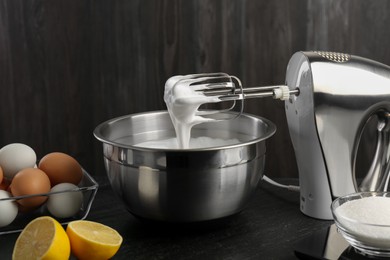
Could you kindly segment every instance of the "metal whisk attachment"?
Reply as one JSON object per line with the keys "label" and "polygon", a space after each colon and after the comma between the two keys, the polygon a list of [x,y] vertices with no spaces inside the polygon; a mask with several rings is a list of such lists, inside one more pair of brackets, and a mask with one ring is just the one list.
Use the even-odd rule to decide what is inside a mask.
{"label": "metal whisk attachment", "polygon": [[217,96],[221,101],[238,100],[242,100],[251,98],[255,98],[272,97],[275,99],[287,100],[291,95],[299,95],[299,89],[289,90],[288,86],[284,85],[266,86],[262,86],[246,88],[242,88],[240,81],[235,76],[231,76],[234,81],[239,82],[238,87],[233,83],[231,87],[220,88],[218,87],[212,87],[201,90],[196,91],[202,91],[204,95],[209,96]]}
{"label": "metal whisk attachment", "polygon": [[229,107],[221,109],[198,109],[197,115],[209,117],[210,115],[214,115],[218,113],[225,112],[234,109],[240,114],[243,112],[244,102],[245,99],[254,98],[272,97],[275,99],[287,100],[292,95],[299,95],[299,89],[290,90],[287,85],[266,86],[262,86],[247,88],[243,88],[240,79],[234,76],[229,75],[225,73],[206,73],[202,74],[194,74],[182,76],[175,76],[168,80],[174,79],[175,87],[188,87],[193,91],[203,97],[205,97],[204,104],[219,103],[229,101],[232,103]]}

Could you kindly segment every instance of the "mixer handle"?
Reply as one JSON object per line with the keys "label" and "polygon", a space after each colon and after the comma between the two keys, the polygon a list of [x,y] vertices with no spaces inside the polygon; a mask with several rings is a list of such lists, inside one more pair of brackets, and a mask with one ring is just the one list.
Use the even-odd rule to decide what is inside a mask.
{"label": "mixer handle", "polygon": [[390,135],[389,126],[390,124],[388,124],[390,119],[390,113],[386,112],[385,115],[385,116],[387,120],[387,126],[384,131],[385,138],[384,143],[387,147],[386,151],[386,165],[381,182],[378,190],[380,191],[384,191],[384,192],[388,191],[388,187],[390,178]]}
{"label": "mixer handle", "polygon": [[378,135],[376,148],[373,161],[367,174],[360,185],[359,190],[362,191],[387,191],[390,175],[390,169],[389,156],[390,148],[389,144],[390,138],[389,139],[390,131],[390,113],[382,111],[377,114],[378,119],[377,130]]}

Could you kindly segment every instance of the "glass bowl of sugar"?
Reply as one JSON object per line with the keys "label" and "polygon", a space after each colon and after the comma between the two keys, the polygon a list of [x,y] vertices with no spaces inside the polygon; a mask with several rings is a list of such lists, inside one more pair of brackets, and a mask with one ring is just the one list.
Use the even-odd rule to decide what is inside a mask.
{"label": "glass bowl of sugar", "polygon": [[334,220],[339,231],[349,244],[355,248],[360,253],[364,255],[384,257],[390,257],[390,192],[360,192],[340,197],[333,201],[331,207]]}

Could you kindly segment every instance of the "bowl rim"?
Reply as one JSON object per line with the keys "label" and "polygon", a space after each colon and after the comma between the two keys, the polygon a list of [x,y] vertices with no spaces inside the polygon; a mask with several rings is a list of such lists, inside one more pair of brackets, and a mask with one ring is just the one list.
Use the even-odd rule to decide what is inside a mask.
{"label": "bowl rim", "polygon": [[[271,121],[263,117],[246,113],[242,113],[238,116],[240,117],[242,116],[255,118],[265,123],[268,127],[266,134],[260,137],[252,139],[248,141],[241,142],[233,144],[217,146],[213,147],[197,148],[190,148],[186,149],[174,148],[165,149],[159,148],[143,147],[139,146],[120,143],[114,141],[108,140],[101,134],[101,129],[106,126],[129,117],[133,117],[142,115],[153,114],[166,114],[169,112],[166,110],[157,110],[155,111],[140,112],[133,114],[129,114],[113,118],[105,121],[101,123],[94,129],[93,134],[97,140],[103,143],[122,148],[136,150],[144,151],[161,152],[191,152],[212,151],[219,150],[223,149],[236,148],[249,145],[263,141],[274,135],[277,129],[276,125]],[[230,111],[223,113],[236,114],[235,112]],[[234,121],[235,119],[229,119]]]}

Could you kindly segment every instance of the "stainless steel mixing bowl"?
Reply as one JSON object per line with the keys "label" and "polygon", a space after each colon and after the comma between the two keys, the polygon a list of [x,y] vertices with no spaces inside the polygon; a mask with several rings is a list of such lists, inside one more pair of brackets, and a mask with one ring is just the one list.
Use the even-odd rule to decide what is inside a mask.
{"label": "stainless steel mixing bowl", "polygon": [[250,198],[263,174],[266,148],[265,140],[273,135],[276,130],[275,125],[267,119],[247,114],[243,114],[235,119],[201,124],[195,126],[192,131],[192,136],[203,136],[228,139],[236,138],[240,141],[236,144],[198,149],[162,149],[138,147],[134,145],[149,140],[159,140],[175,137],[175,132],[168,113],[164,111],[156,111],[119,117],[105,122],[96,127],[94,132],[95,137],[103,143],[103,151],[106,170],[109,180],[114,191],[124,202],[129,212],[135,215],[146,219],[171,222],[193,222],[216,219],[228,216],[241,211]]}

